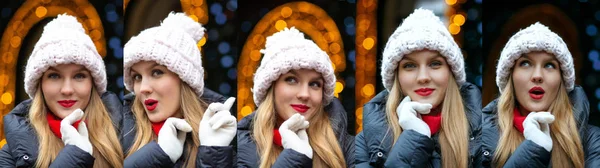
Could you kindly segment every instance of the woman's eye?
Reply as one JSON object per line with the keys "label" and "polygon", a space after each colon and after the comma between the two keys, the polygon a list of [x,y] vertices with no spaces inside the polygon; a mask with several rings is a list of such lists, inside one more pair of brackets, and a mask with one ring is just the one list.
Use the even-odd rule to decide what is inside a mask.
{"label": "woman's eye", "polygon": [[75,75],[74,78],[77,79],[84,79],[88,76],[82,73],[79,73]]}
{"label": "woman's eye", "polygon": [[286,77],[285,80],[286,82],[292,84],[297,83],[297,82],[296,78],[292,77]]}
{"label": "woman's eye", "polygon": [[552,63],[547,63],[547,65],[546,63],[544,67],[547,68],[556,69],[556,65]]}
{"label": "woman's eye", "polygon": [[134,74],[132,77],[132,79],[134,82],[141,81],[142,77],[142,76],[138,74]]}
{"label": "woman's eye", "polygon": [[152,70],[152,76],[159,76],[163,74],[164,74],[164,72],[160,70],[155,69],[157,70]]}
{"label": "woman's eye", "polygon": [[530,66],[530,62],[528,61],[523,61],[519,63],[519,66],[523,67],[526,66],[528,66],[526,67]]}
{"label": "woman's eye", "polygon": [[412,63],[407,63],[403,64],[402,68],[405,69],[407,69],[416,68],[416,64]]}
{"label": "woman's eye", "polygon": [[51,73],[47,75],[47,78],[52,79],[59,79],[60,78],[59,74],[55,73]]}
{"label": "woman's eye", "polygon": [[430,63],[430,66],[436,68],[440,67],[442,64],[442,62],[440,61],[434,61]]}
{"label": "woman's eye", "polygon": [[321,88],[322,86],[323,85],[319,82],[313,82],[309,83],[309,86],[315,88]]}

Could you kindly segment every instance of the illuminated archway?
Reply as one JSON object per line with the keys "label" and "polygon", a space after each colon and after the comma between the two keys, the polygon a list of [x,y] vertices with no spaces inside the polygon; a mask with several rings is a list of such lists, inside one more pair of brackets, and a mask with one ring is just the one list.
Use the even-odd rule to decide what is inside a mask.
{"label": "illuminated archway", "polygon": [[[333,64],[335,74],[344,71],[346,64],[345,56],[343,48],[343,44],[340,33],[335,23],[323,9],[311,3],[305,2],[290,2],[277,7],[266,14],[256,25],[247,39],[243,47],[237,68],[238,74],[237,119],[240,120],[254,111],[255,107],[251,91],[253,84],[253,76],[258,66],[262,56],[260,50],[264,48],[265,42],[267,37],[287,27],[295,27],[299,30],[307,35],[323,50],[327,52]],[[338,79],[334,93],[336,97],[343,89],[343,83]]]}
{"label": "illuminated archway", "polygon": [[[9,22],[2,36],[0,43],[1,62],[0,67],[0,110],[3,116],[11,111],[14,106],[15,93],[16,73],[16,66],[22,43],[32,27],[43,19],[55,17],[59,14],[65,13],[77,17],[78,21],[82,24],[87,33],[91,38],[98,52],[102,57],[106,56],[106,41],[104,37],[104,30],[99,16],[94,7],[88,1],[74,0],[65,2],[61,1],[41,0],[30,0],[23,3],[15,13]],[[0,138],[3,138],[3,130],[0,130]]]}

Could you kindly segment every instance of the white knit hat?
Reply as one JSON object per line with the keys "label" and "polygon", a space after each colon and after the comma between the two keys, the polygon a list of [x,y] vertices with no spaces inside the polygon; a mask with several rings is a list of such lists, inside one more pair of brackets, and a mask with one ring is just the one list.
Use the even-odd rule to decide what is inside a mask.
{"label": "white knit hat", "polygon": [[91,74],[97,91],[100,95],[106,92],[107,81],[106,76],[105,66],[101,56],[98,53],[95,46],[90,37],[86,34],[84,29],[75,17],[65,14],[59,14],[56,18],[51,21],[45,26],[42,34],[27,62],[24,81],[25,91],[32,99],[37,91],[37,86],[43,73],[51,67],[63,64],[76,64],[84,66]]}
{"label": "white knit hat", "polygon": [[315,70],[321,74],[324,80],[323,101],[324,105],[328,105],[332,101],[333,97],[334,88],[336,80],[333,69],[332,63],[327,53],[322,50],[312,41],[304,38],[304,34],[293,27],[289,29],[287,28],[268,37],[267,36],[265,48],[260,52],[264,54],[261,64],[254,75],[253,96],[255,104],[259,105],[264,99],[268,90],[271,86],[273,82],[277,80],[280,76],[292,70],[305,69]]}
{"label": "white knit hat", "polygon": [[199,97],[203,94],[204,80],[204,71],[202,64],[201,53],[196,44],[204,35],[205,28],[199,23],[195,21],[183,13],[175,13],[171,12],[163,21],[160,26],[149,28],[143,31],[138,35],[132,38],[125,44],[124,51],[124,70],[123,72],[125,85],[127,90],[134,93],[133,82],[130,75],[131,66],[140,61],[153,61],[168,68],[171,71],[177,74],[181,80],[187,83],[192,88]]}
{"label": "white knit hat", "polygon": [[553,32],[546,26],[538,22],[518,32],[510,38],[508,42],[501,52],[496,71],[496,82],[501,93],[507,83],[508,77],[512,70],[516,60],[524,54],[536,51],[543,51],[555,56],[560,64],[563,78],[567,91],[573,90],[574,86],[575,76],[573,60],[572,56],[562,38]]}
{"label": "white knit hat", "polygon": [[457,84],[461,85],[466,81],[463,56],[460,49],[449,32],[440,20],[432,11],[424,9],[416,9],[413,13],[408,16],[404,21],[394,32],[390,37],[385,47],[383,53],[382,68],[381,75],[384,86],[389,92],[392,88],[395,76],[394,75],[400,61],[404,56],[416,51],[427,49],[437,51],[444,56],[454,75]]}

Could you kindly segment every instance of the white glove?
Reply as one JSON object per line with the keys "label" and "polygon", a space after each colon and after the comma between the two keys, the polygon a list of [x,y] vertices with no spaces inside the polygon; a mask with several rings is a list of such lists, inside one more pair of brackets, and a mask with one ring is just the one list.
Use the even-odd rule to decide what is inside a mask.
{"label": "white glove", "polygon": [[412,102],[410,97],[406,96],[399,105],[396,110],[398,117],[399,125],[405,130],[413,130],[428,137],[431,137],[431,132],[429,126],[421,119],[420,114],[428,114],[432,106],[431,104],[415,102]]}
{"label": "white glove", "polygon": [[236,118],[230,114],[230,109],[235,101],[235,98],[231,97],[224,104],[218,103],[211,103],[206,110],[201,121],[199,125],[199,134],[200,144],[204,146],[228,146],[233,139],[236,135],[237,125]]}
{"label": "white glove", "polygon": [[84,151],[87,151],[91,156],[93,152],[93,148],[88,135],[88,130],[85,122],[80,122],[77,129],[71,125],[81,119],[84,113],[81,109],[77,109],[64,118],[61,122],[60,130],[62,135],[62,140],[65,145],[72,145],[76,146]]}
{"label": "white glove", "polygon": [[527,116],[523,123],[523,127],[524,129],[523,134],[526,140],[530,140],[537,144],[541,146],[549,152],[551,151],[553,145],[552,140],[550,134],[550,129],[549,124],[555,120],[554,116],[548,112],[530,112]]}
{"label": "white glove", "polygon": [[280,134],[282,139],[282,144],[283,148],[287,149],[291,149],[298,152],[303,154],[312,159],[313,151],[309,143],[308,136],[306,130],[309,126],[309,122],[305,120],[304,116],[300,115],[301,114],[296,113],[287,120],[282,123],[279,129]]}
{"label": "white glove", "polygon": [[186,137],[186,133],[192,131],[192,127],[183,119],[175,118],[170,116],[165,122],[163,126],[160,130],[157,138],[157,142],[160,147],[170,158],[174,164],[181,156],[183,152],[183,148],[185,141]]}

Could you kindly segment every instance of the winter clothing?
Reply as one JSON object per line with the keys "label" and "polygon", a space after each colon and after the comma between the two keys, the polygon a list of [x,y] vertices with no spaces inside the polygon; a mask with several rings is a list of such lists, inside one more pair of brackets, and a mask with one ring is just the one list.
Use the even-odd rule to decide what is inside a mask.
{"label": "winter clothing", "polygon": [[[17,105],[10,113],[4,116],[4,130],[7,142],[0,152],[0,165],[10,165],[16,167],[33,167],[38,157],[39,140],[35,132],[29,122],[28,115],[32,100],[26,100]],[[58,157],[52,162],[50,167],[91,167],[94,163],[94,158],[87,152],[73,145],[65,145],[65,146],[58,155]],[[101,97],[104,104],[112,120],[112,124],[117,132],[121,126],[122,113],[121,115],[122,104],[119,99],[114,93],[106,92]]]}
{"label": "winter clothing", "polygon": [[304,34],[293,27],[289,29],[287,28],[268,37],[266,41],[265,48],[260,52],[264,54],[261,63],[254,76],[253,97],[254,101],[257,106],[263,101],[267,93],[273,82],[277,80],[280,76],[292,70],[305,69],[310,69],[320,73],[324,79],[323,90],[323,99],[324,105],[328,105],[333,98],[336,80],[332,65],[328,55],[322,50],[312,41],[304,38]]}
{"label": "winter clothing", "polygon": [[153,61],[168,68],[171,71],[179,75],[179,78],[193,88],[196,94],[201,97],[204,85],[204,71],[202,64],[201,53],[196,44],[204,35],[205,28],[183,13],[170,13],[163,21],[160,26],[150,28],[143,31],[138,35],[132,38],[125,44],[124,51],[124,70],[123,72],[126,89],[133,93],[133,81],[130,75],[132,66],[137,62],[146,61]]}
{"label": "winter clothing", "polygon": [[[334,99],[329,105],[325,107],[325,111],[328,112],[330,122],[342,150],[346,162],[346,166],[350,168],[354,167],[354,136],[352,136],[347,133],[347,121],[346,112],[342,106],[340,100]],[[252,130],[254,112],[253,113],[243,118],[238,124],[237,139],[238,149],[237,167],[250,167],[257,168],[260,164],[260,158],[255,141],[251,134]],[[311,159],[305,155],[291,149],[284,149],[279,155],[276,162],[272,167],[312,167],[312,159]]]}
{"label": "winter clothing", "polygon": [[512,73],[512,69],[517,59],[518,59],[524,54],[536,51],[543,51],[548,53],[554,55],[560,64],[563,80],[568,92],[574,89],[575,76],[573,59],[566,44],[562,39],[562,38],[553,32],[547,27],[539,23],[536,23],[518,32],[511,37],[502,51],[499,59],[496,71],[496,82],[501,93],[506,85],[508,80],[508,76]]}
{"label": "winter clothing", "polygon": [[90,37],[86,34],[84,29],[75,17],[65,14],[60,14],[46,25],[42,34],[35,46],[25,68],[24,88],[30,98],[33,98],[37,90],[40,79],[44,72],[51,67],[62,64],[76,64],[84,66],[90,73],[93,78],[93,82],[99,95],[102,95],[106,90],[107,81],[104,62],[98,53],[95,46]]}
{"label": "winter clothing", "polygon": [[[569,98],[573,106],[573,115],[576,121],[579,134],[581,139],[584,152],[585,162],[585,167],[600,167],[600,128],[588,124],[589,110],[589,102],[583,89],[579,86],[575,86],[573,90],[569,94]],[[496,99],[487,105],[483,110],[483,119],[482,148],[483,154],[482,165],[485,167],[493,167],[492,162],[499,139],[500,135],[497,118],[497,114],[498,100]],[[530,140],[524,140],[514,153],[510,157],[505,164],[505,167],[549,167],[550,163],[551,153],[539,145]]]}
{"label": "winter clothing", "polygon": [[390,37],[384,49],[381,71],[382,81],[386,89],[390,91],[393,85],[396,70],[400,61],[404,56],[413,52],[427,49],[439,52],[446,60],[459,86],[466,82],[463,57],[460,49],[454,40],[452,36],[438,17],[434,15],[432,11],[425,9],[416,9],[413,13],[408,16],[404,21],[394,32]]}
{"label": "winter clothing", "polygon": [[[183,154],[174,164],[169,157],[161,148],[156,141],[152,141],[145,145],[134,153],[126,158],[125,157],[124,167],[182,167],[185,161],[189,159],[184,148]],[[198,146],[198,152],[196,158],[196,167],[233,167],[234,159],[234,147],[230,146],[223,147],[215,146]],[[122,126],[123,128],[121,133],[122,135],[120,141],[125,154],[127,154],[134,142],[136,132],[135,125],[136,120],[131,109],[135,95],[129,94],[125,96],[123,109],[124,113]],[[206,88],[203,89],[201,98],[205,103],[225,102],[225,98],[217,93]],[[186,141],[191,141],[193,136],[199,136],[188,133],[186,136]]]}
{"label": "winter clothing", "polygon": [[[440,145],[438,141],[439,134],[435,134],[430,138],[413,130],[404,130],[395,143],[393,143],[394,137],[386,117],[385,106],[387,101],[388,91],[384,90],[377,95],[363,107],[363,131],[357,135],[356,142],[356,167],[441,167],[441,156]],[[481,152],[480,149],[481,127],[481,93],[478,87],[470,83],[466,82],[461,86],[460,91],[465,108],[465,114],[469,123],[469,167],[480,167]]]}

